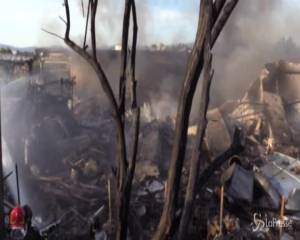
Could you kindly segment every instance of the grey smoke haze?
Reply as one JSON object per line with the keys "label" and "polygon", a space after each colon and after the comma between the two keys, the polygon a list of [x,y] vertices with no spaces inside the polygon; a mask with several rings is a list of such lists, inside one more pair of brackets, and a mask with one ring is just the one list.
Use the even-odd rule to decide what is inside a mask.
{"label": "grey smoke haze", "polygon": [[[282,59],[290,61],[300,61],[299,36],[297,27],[299,20],[299,7],[294,0],[240,0],[213,49],[214,59],[215,77],[213,81],[211,101],[212,107],[221,104],[224,100],[235,99],[243,96],[251,82],[257,78],[265,63]],[[165,107],[166,98],[170,103],[171,112],[175,112],[180,85],[183,79],[187,61],[187,56],[167,54],[155,55],[140,51],[137,57],[137,76],[139,83],[139,90],[142,94],[141,101],[151,101],[157,105],[162,100]],[[116,9],[116,5],[125,5],[122,0],[103,0],[99,6],[98,27],[98,44],[108,43],[114,39],[121,39],[121,31],[123,12],[123,7]],[[149,43],[149,39],[153,39],[150,21],[155,21],[155,12],[149,6],[149,1],[138,0],[137,7],[139,22],[139,45]],[[105,69],[116,90],[119,71],[119,57],[108,54],[102,54],[100,58],[104,63]],[[197,24],[198,1],[193,0],[189,9],[182,12],[194,32]],[[86,71],[82,71],[78,87],[83,88],[91,95],[98,95],[99,88],[97,80],[85,82]],[[177,43],[184,39],[185,31],[179,27],[177,32],[172,37],[171,43]],[[84,67],[90,73],[89,67]],[[85,66],[81,62],[80,67]]]}
{"label": "grey smoke haze", "polygon": [[229,20],[214,49],[215,77],[213,87],[213,95],[222,98],[220,100],[241,97],[251,82],[257,78],[265,63],[282,59],[290,61],[300,61],[300,51],[298,47],[300,38],[297,28],[300,19],[299,14],[299,8],[295,1],[277,0],[240,0],[235,10]]}

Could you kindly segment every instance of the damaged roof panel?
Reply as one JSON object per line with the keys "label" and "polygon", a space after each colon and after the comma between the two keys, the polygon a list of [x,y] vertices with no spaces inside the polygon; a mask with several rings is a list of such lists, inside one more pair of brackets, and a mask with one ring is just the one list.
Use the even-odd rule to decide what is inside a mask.
{"label": "damaged roof panel", "polygon": [[269,156],[269,161],[266,165],[261,168],[262,173],[270,180],[272,184],[279,192],[282,195],[287,199],[294,189],[300,189],[300,176],[296,174],[292,171],[295,167],[300,167],[299,160],[277,152]]}

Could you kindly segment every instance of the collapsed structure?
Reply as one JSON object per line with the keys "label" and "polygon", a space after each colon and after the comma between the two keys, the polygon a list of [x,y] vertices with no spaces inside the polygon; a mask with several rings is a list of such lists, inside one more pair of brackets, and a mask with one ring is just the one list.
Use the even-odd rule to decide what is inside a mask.
{"label": "collapsed structure", "polygon": [[[259,236],[263,239],[271,239],[275,238],[269,226],[264,226],[256,232],[252,230],[257,226],[249,227],[254,224],[253,219],[254,214],[259,213],[262,219],[273,216],[277,217],[278,221],[283,221],[283,215],[293,222],[289,229],[285,229],[291,235],[283,239],[298,239],[299,212],[300,208],[299,201],[300,176],[299,151],[299,84],[300,64],[282,61],[266,64],[258,79],[252,83],[248,91],[241,100],[227,102],[218,108],[210,110],[208,114],[209,121],[206,133],[206,140],[208,151],[213,157],[223,152],[229,147],[233,130],[236,125],[243,129],[245,136],[245,150],[243,154],[233,159],[227,169],[221,172],[219,186],[224,186],[228,207],[228,225],[229,235],[235,236],[239,233],[250,239]],[[247,222],[249,228],[247,233],[237,220]],[[280,208],[285,210],[280,215]],[[239,213],[233,209],[238,208]],[[213,220],[210,225],[215,225]],[[216,232],[216,226],[212,227]]]}
{"label": "collapsed structure", "polygon": [[[2,98],[3,132],[5,149],[4,154],[4,166],[7,174],[11,171],[15,162],[20,168],[22,200],[32,206],[35,214],[35,223],[49,239],[88,237],[92,231],[108,236],[113,230],[111,203],[114,197],[114,154],[115,139],[111,137],[115,131],[114,124],[108,111],[93,99],[75,102],[73,90],[75,80],[70,71],[68,56],[60,52],[55,53],[39,50],[34,54],[20,55],[9,52],[0,54],[1,79],[5,82]],[[215,238],[223,227],[224,237],[240,236],[272,238],[273,231],[253,231],[253,214],[258,213],[278,216],[278,209],[284,204],[283,216],[293,220],[292,229],[284,229],[288,237],[297,239],[298,225],[300,175],[300,165],[297,159],[299,155],[300,132],[299,84],[300,64],[280,61],[266,65],[258,79],[252,83],[242,100],[227,102],[221,106],[208,112],[208,124],[206,132],[202,170],[215,158],[230,146],[234,129],[237,126],[243,130],[245,137],[245,150],[243,154],[233,158],[219,170],[207,185],[205,194],[198,194],[192,223],[190,227],[191,236]],[[134,216],[129,226],[130,229],[138,229],[135,234],[143,239],[149,239],[156,227],[164,199],[165,184],[174,133],[174,122],[172,117],[163,120],[151,118],[151,106],[145,104],[142,109],[142,117],[138,161],[133,188],[133,194],[130,215]],[[225,190],[224,218],[222,227],[216,219],[219,213],[220,188]],[[7,207],[11,206],[14,199],[13,187],[8,191],[11,181],[7,181]],[[192,142],[196,128],[192,125],[189,129],[189,136]],[[185,166],[182,184],[186,184],[188,166]],[[128,112],[126,116],[128,120],[133,116]],[[128,121],[128,128],[132,127]]]}

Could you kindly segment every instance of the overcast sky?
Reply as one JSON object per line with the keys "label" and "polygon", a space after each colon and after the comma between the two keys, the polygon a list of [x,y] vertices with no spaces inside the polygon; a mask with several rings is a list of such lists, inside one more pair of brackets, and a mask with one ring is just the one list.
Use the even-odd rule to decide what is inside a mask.
{"label": "overcast sky", "polygon": [[[57,39],[50,37],[39,29],[44,28],[62,35],[64,28],[63,22],[59,20],[58,16],[64,17],[64,9],[62,4],[63,0],[0,0],[1,11],[0,18],[0,43],[12,45],[20,47],[42,45],[55,45],[61,42]],[[197,21],[198,1],[194,0],[138,0],[137,3],[140,32],[141,41],[147,44],[163,42],[168,43],[176,42],[176,38],[180,35],[178,42],[188,42],[193,40]],[[99,3],[99,13],[98,32],[101,44],[111,45],[119,43],[121,31],[120,26],[124,4],[124,0],[101,0]],[[84,25],[80,5],[80,0],[69,0],[71,6],[72,20],[72,33],[80,42]]]}
{"label": "overcast sky", "polygon": [[[54,38],[41,31],[41,28],[63,35],[64,27],[63,22],[59,20],[58,16],[64,17],[64,9],[62,4],[63,0],[0,0],[1,13],[0,16],[0,43],[7,44],[19,47],[57,45],[62,44],[60,40]],[[142,45],[162,42],[167,44],[171,43],[186,42],[192,42],[195,34],[198,14],[199,0],[136,0],[137,6],[139,25],[139,44]],[[120,42],[121,34],[121,26],[124,4],[124,0],[99,0],[98,25],[97,29],[98,35],[98,45],[113,45]],[[299,42],[297,38],[298,32],[294,28],[289,28],[289,22],[297,22],[296,26],[298,26],[299,20],[300,0],[272,0],[275,2],[281,1],[283,3],[281,7],[276,9],[280,24],[285,24],[285,31],[281,25],[279,35],[293,37],[296,42]],[[82,34],[84,26],[80,5],[80,0],[69,0],[71,6],[72,22],[72,33],[74,38],[78,41],[82,41]],[[240,2],[248,2],[251,9],[252,0],[240,0]],[[261,15],[258,8],[257,16]],[[250,24],[252,20],[246,19]],[[267,0],[258,0],[262,2]]]}

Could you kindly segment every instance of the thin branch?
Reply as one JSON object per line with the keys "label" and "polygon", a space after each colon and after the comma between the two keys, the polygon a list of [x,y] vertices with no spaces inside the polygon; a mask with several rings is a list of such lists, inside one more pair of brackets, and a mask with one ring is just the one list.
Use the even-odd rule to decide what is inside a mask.
{"label": "thin branch", "polygon": [[124,189],[121,189],[120,194],[119,218],[120,218],[118,223],[117,230],[117,235],[116,239],[121,240],[126,240],[127,233],[128,219],[129,212],[130,206],[131,193],[132,183],[134,175],[136,164],[138,148],[138,144],[140,127],[140,109],[138,108],[134,110],[135,114],[135,119],[133,124],[134,128],[134,137],[133,150],[132,157],[128,170],[126,177],[123,181],[124,181]]}
{"label": "thin branch", "polygon": [[[131,0],[125,0],[125,4],[123,20],[122,39],[121,59],[121,63],[120,65],[121,67],[119,85],[119,106],[118,106],[121,117],[122,122],[124,123],[125,111],[126,85],[126,75],[127,63],[128,41],[128,35],[129,31],[128,31],[130,23],[130,14]],[[119,186],[120,189],[124,187],[121,186],[125,183],[124,180],[125,174],[127,170],[127,163],[119,162]]]}
{"label": "thin branch", "polygon": [[62,40],[64,40],[64,38],[57,34],[49,31],[45,29],[41,28],[42,32],[43,30],[44,32],[56,37]]}
{"label": "thin branch", "polygon": [[87,38],[87,34],[88,28],[89,19],[91,4],[91,0],[89,0],[88,4],[87,15],[85,29],[85,31],[83,45],[83,49],[86,50],[87,48],[86,42]]}
{"label": "thin branch", "polygon": [[59,17],[59,18],[63,23],[67,25],[67,23],[65,19],[60,16]]}
{"label": "thin branch", "polygon": [[121,52],[121,67],[120,71],[119,92],[119,107],[120,111],[124,118],[125,111],[126,91],[126,74],[127,64],[128,44],[129,29],[130,21],[130,17],[132,0],[125,0],[125,7],[123,19],[122,41]]}
{"label": "thin branch", "polygon": [[83,19],[85,17],[84,4],[83,0],[81,0],[81,4]]}
{"label": "thin branch", "polygon": [[[132,93],[132,99],[131,110],[136,112],[135,113],[135,120],[133,124],[134,128],[134,135],[133,139],[134,139],[133,147],[132,156],[129,168],[128,178],[127,179],[127,184],[129,185],[127,188],[132,185],[132,181],[134,176],[135,168],[137,159],[138,147],[139,138],[140,124],[140,110],[137,106],[136,91],[135,67],[136,54],[136,50],[138,31],[137,17],[136,13],[135,0],[131,0],[131,8],[133,16],[133,38],[132,43],[131,62],[131,66],[130,64],[131,69]],[[130,195],[130,191],[129,189],[129,193]]]}
{"label": "thin branch", "polygon": [[[131,161],[129,167],[128,179],[128,183],[127,184],[131,185],[132,183],[133,178],[135,169],[136,162],[138,149],[139,129],[140,129],[140,110],[141,109],[137,108],[136,90],[135,86],[132,86],[132,99],[131,110],[136,112],[135,113],[135,120],[133,124],[134,128],[134,135],[133,139],[134,139],[132,155]],[[135,62],[136,54],[137,32],[138,32],[137,19],[135,5],[135,0],[132,0],[131,9],[132,9],[133,17],[133,29],[134,27],[133,34],[132,48],[131,59],[131,80],[134,85],[136,85],[135,74]]]}
{"label": "thin branch", "polygon": [[219,14],[223,8],[226,2],[226,0],[215,0],[213,6],[212,10],[213,12],[212,11],[213,17],[214,20],[215,18],[215,22],[216,21],[219,15]]}
{"label": "thin branch", "polygon": [[133,38],[132,42],[131,61],[131,108],[133,109],[137,107],[137,103],[136,86],[135,70],[136,56],[137,39],[138,33],[138,28],[136,11],[135,0],[132,0],[132,7],[133,25]]}
{"label": "thin branch", "polygon": [[96,62],[97,60],[98,62],[97,55],[96,36],[96,32],[95,25],[96,16],[98,4],[98,0],[90,0],[91,6],[91,20],[90,18],[91,24],[91,33],[92,51],[92,55]]}
{"label": "thin branch", "polygon": [[237,4],[239,0],[230,0],[225,6],[221,15],[218,20],[216,18],[216,22],[214,27],[212,31],[211,38],[211,46],[213,46],[218,38],[221,32],[230,16],[232,12]]}
{"label": "thin branch", "polygon": [[[133,180],[136,166],[138,151],[139,136],[140,128],[140,108],[137,108],[133,110],[135,114],[135,117],[133,125],[134,127],[134,133],[133,140],[134,138],[133,145],[133,150],[131,160],[129,165],[128,170],[127,176],[125,182],[124,197],[126,198],[124,207],[124,211],[127,213],[124,216],[124,220],[128,221],[128,217],[130,208],[131,193],[132,185]],[[127,222],[124,226],[123,224],[123,229],[129,223]],[[124,234],[124,236],[119,239],[126,239]]]}
{"label": "thin branch", "polygon": [[68,41],[69,40],[70,30],[71,24],[70,17],[70,13],[68,0],[64,0],[65,9],[66,15],[66,22],[67,22],[65,34],[65,41]]}
{"label": "thin branch", "polygon": [[132,181],[134,174],[136,162],[138,149],[139,130],[140,128],[140,109],[138,108],[137,107],[135,116],[136,114],[135,120],[133,125],[135,130],[134,131],[134,141],[133,148],[132,159],[130,163],[129,170],[129,178],[131,182],[133,182]]}

